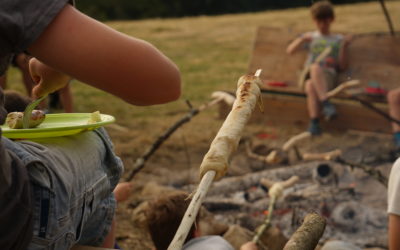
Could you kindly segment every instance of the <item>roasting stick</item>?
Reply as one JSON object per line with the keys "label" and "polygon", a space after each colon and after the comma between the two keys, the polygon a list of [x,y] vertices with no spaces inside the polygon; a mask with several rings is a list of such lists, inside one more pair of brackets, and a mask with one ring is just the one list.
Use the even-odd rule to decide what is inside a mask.
{"label": "roasting stick", "polygon": [[290,178],[284,181],[279,182],[275,182],[275,183],[267,179],[262,179],[262,184],[267,186],[269,188],[269,192],[268,192],[271,199],[270,200],[268,210],[268,214],[263,224],[258,228],[256,233],[252,240],[252,242],[253,242],[257,244],[259,241],[264,232],[270,225],[273,212],[276,200],[280,197],[282,196],[284,189],[285,189],[292,186],[299,180],[298,176],[295,175]]}
{"label": "roasting stick", "polygon": [[174,250],[181,249],[189,231],[197,216],[199,210],[207,192],[214,179],[218,180],[226,173],[228,165],[228,160],[231,155],[236,149],[245,125],[252,113],[260,94],[260,87],[263,83],[259,77],[262,69],[258,69],[254,76],[250,75],[246,75],[241,77],[238,82],[238,86],[236,94],[236,98],[231,111],[224,122],[212,143],[200,166],[200,171],[201,181],[188,207],[174,238],[170,244],[167,250]]}

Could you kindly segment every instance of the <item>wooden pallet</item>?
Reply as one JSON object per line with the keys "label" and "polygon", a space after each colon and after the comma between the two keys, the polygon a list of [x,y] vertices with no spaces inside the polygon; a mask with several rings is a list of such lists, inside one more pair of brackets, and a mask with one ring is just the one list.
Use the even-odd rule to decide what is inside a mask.
{"label": "wooden pallet", "polygon": [[[273,87],[266,84],[262,90],[262,96],[265,108],[265,113],[255,112],[253,116],[253,121],[261,121],[273,126],[296,126],[306,129],[309,120],[306,105],[306,100],[304,92],[297,84],[306,58],[306,51],[301,51],[293,55],[287,55],[285,51],[288,44],[301,32],[288,29],[286,30],[260,26],[257,31],[248,71],[251,75],[259,68],[263,69],[261,77],[264,82],[278,81],[287,83],[287,87]],[[373,33],[369,34],[356,34],[348,48],[349,65],[346,71],[339,73],[340,82],[352,79],[359,79],[363,88],[372,82],[378,83],[382,87],[388,90],[400,87],[400,36],[393,37],[388,34]],[[338,129],[342,130],[353,129],[387,133],[391,131],[390,123],[379,115],[356,102],[342,95],[331,99],[337,105],[338,119],[322,124],[324,130]],[[367,100],[387,112],[387,104],[384,96],[378,97],[362,96]],[[224,116],[229,108],[222,105],[220,109],[221,116]]]}

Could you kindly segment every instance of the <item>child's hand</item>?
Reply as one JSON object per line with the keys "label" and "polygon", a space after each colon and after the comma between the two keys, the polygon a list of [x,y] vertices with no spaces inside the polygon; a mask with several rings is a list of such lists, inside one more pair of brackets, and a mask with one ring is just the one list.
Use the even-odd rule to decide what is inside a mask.
{"label": "child's hand", "polygon": [[29,69],[31,76],[33,80],[37,85],[33,88],[32,93],[33,97],[36,98],[40,97],[58,90],[66,86],[71,79],[71,77],[52,68],[44,64],[35,58],[32,58],[29,62]]}
{"label": "child's hand", "polygon": [[257,245],[253,242],[248,242],[244,244],[243,244],[240,249],[241,250],[258,250],[258,249]]}
{"label": "child's hand", "polygon": [[129,197],[132,191],[132,183],[128,182],[121,182],[123,183],[118,183],[113,192],[114,192],[114,195],[117,202],[121,202],[127,200]]}

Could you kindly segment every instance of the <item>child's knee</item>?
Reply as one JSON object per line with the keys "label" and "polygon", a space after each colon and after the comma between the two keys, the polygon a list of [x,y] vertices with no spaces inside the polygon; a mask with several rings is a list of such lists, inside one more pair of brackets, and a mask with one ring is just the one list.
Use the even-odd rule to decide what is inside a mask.
{"label": "child's knee", "polygon": [[310,66],[310,71],[311,73],[316,72],[320,72],[322,71],[322,67],[317,63],[312,63]]}
{"label": "child's knee", "polygon": [[400,102],[400,89],[394,89],[396,90],[389,91],[387,95],[387,97],[389,105],[398,105]]}
{"label": "child's knee", "polygon": [[305,86],[305,90],[307,94],[308,95],[312,94],[314,90],[313,89],[312,83],[310,79],[308,79],[307,81],[306,79]]}

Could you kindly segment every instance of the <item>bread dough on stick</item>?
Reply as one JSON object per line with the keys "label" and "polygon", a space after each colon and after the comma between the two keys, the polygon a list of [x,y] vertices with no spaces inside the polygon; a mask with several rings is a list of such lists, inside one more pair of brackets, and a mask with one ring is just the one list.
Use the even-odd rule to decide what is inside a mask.
{"label": "bread dough on stick", "polygon": [[200,167],[200,179],[207,171],[214,170],[216,173],[215,180],[217,180],[224,176],[228,167],[228,162],[231,155],[236,149],[244,127],[250,117],[258,99],[260,94],[260,86],[262,86],[262,81],[258,76],[250,75],[243,75],[238,81],[236,95],[236,99],[231,110],[219,131],[210,146],[210,149],[204,157]]}

